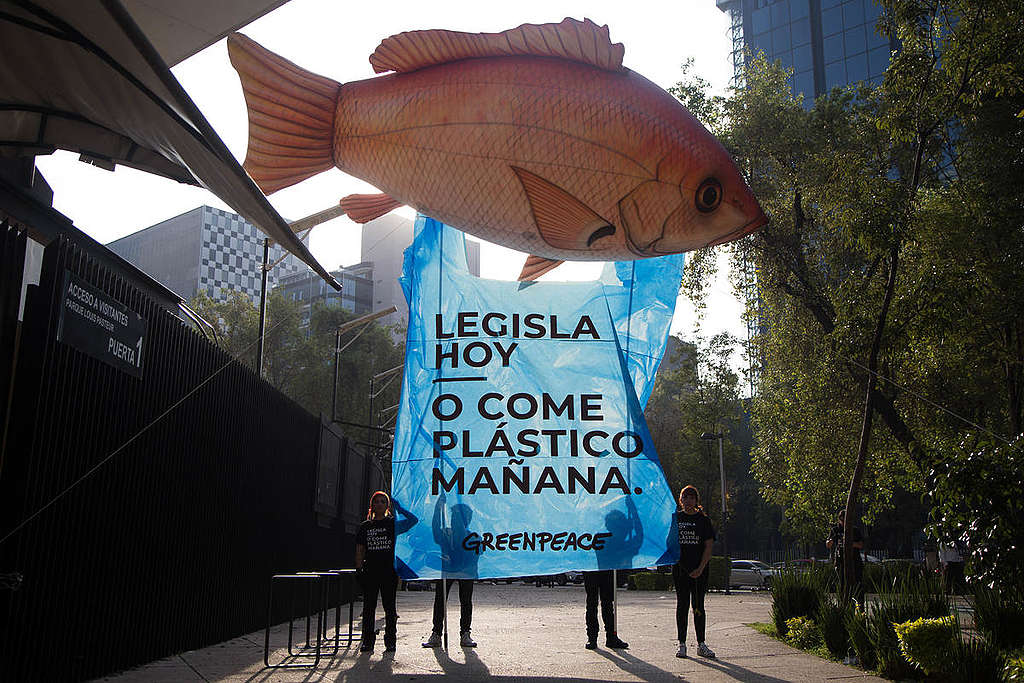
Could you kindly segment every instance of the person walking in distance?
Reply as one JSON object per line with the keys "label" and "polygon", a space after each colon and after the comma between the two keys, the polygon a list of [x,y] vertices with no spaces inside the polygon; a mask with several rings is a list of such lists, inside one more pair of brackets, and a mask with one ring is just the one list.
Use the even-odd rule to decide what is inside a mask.
{"label": "person walking in distance", "polygon": [[676,528],[680,550],[680,559],[673,567],[673,578],[677,597],[676,617],[679,646],[676,657],[687,658],[686,640],[687,636],[688,609],[692,606],[694,628],[697,641],[697,654],[703,657],[716,658],[715,653],[706,645],[706,617],[704,601],[708,583],[710,561],[715,532],[710,520],[699,503],[699,492],[691,485],[683,488],[679,496],[679,508],[675,513]]}

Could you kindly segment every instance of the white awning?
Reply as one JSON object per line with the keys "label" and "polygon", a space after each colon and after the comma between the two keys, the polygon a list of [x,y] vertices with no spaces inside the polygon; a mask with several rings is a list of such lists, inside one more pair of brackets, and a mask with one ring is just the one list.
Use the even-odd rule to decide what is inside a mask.
{"label": "white awning", "polygon": [[108,169],[121,164],[208,189],[263,232],[304,261],[325,280],[340,289],[331,275],[319,264],[253,182],[167,68],[277,6],[285,0],[127,0],[0,0],[0,156],[28,156],[49,153],[58,148],[80,153],[85,160]]}

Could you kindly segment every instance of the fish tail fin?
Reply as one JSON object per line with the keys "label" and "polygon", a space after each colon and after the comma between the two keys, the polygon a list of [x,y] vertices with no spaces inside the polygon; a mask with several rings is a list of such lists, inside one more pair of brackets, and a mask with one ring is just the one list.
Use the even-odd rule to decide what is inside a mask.
{"label": "fish tail fin", "polygon": [[334,166],[333,131],[337,99],[341,83],[316,75],[269,51],[240,33],[233,33],[228,40],[228,51],[231,64],[239,74],[248,111],[249,129],[248,149],[243,166],[264,193],[268,194],[292,185]]}

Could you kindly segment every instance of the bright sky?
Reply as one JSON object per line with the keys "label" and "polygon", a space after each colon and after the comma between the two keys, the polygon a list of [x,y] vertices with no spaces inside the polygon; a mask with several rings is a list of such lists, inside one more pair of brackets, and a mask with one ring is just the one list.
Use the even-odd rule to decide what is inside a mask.
{"label": "bright sky", "polygon": [[[524,0],[504,3],[391,1],[350,3],[333,0],[293,0],[241,30],[244,34],[301,66],[342,83],[374,76],[367,59],[383,38],[402,31],[435,28],[469,31],[500,31],[526,23],[560,22],[564,17],[587,18],[610,27],[611,40],[625,45],[624,65],[666,88],[680,80],[680,65],[692,56],[696,72],[724,93],[732,69],[728,62],[727,18],[711,0],[637,1],[632,2]],[[49,157],[38,157],[37,164],[54,190],[54,207],[72,219],[78,228],[105,243],[204,204],[231,209],[209,192],[122,167],[112,173],[78,162],[76,155],[60,152]],[[247,141],[246,110],[238,78],[228,61],[224,40],[174,67],[176,76],[236,157],[244,160]],[[270,201],[286,219],[294,220],[335,205],[341,197],[356,192],[376,192],[376,188],[333,169],[270,196]],[[328,270],[360,261],[360,228],[344,217],[314,228],[309,246],[314,255]],[[728,330],[742,338],[741,307],[723,276],[714,283],[702,335]],[[518,275],[525,255],[484,243],[481,250],[482,276],[512,280]],[[590,279],[598,275],[600,264],[564,264],[542,280]],[[672,330],[692,339],[696,318],[692,305],[680,297]]]}

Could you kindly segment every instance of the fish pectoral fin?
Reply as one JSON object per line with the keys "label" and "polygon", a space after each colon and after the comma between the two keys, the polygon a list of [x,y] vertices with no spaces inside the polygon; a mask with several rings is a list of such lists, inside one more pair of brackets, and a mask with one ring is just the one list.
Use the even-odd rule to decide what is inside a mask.
{"label": "fish pectoral fin", "polygon": [[538,232],[547,244],[558,249],[586,251],[596,239],[615,232],[615,228],[585,204],[573,195],[543,178],[521,168],[511,167],[520,181],[531,207],[534,219]]}
{"label": "fish pectoral fin", "polygon": [[403,204],[385,193],[376,194],[353,194],[345,197],[339,202],[342,208],[350,219],[357,223],[365,223],[380,217]]}
{"label": "fish pectoral fin", "polygon": [[556,260],[534,255],[528,255],[518,279],[520,281],[533,281],[540,276],[548,272],[564,262],[564,260]]}

